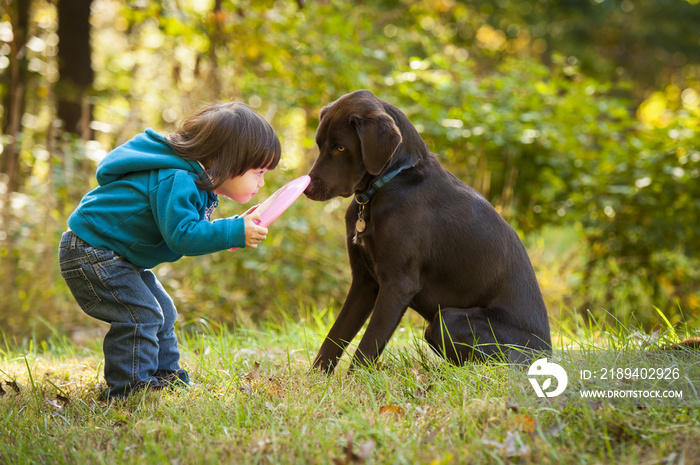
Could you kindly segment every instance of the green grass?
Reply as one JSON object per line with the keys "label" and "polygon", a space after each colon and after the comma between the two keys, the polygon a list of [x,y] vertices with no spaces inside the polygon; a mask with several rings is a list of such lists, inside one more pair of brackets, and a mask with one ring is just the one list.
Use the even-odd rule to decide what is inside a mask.
{"label": "green grass", "polygon": [[[309,366],[328,329],[329,314],[297,320],[288,317],[283,324],[225,329],[203,320],[197,330],[181,333],[182,364],[189,371],[194,384],[186,391],[142,393],[122,402],[105,403],[99,400],[102,366],[99,341],[81,348],[58,334],[48,341],[31,341],[18,345],[7,342],[0,349],[0,378],[5,394],[0,397],[0,464],[48,463],[87,464],[112,463],[157,464],[221,463],[328,464],[373,463],[401,464],[524,463],[687,464],[700,463],[700,420],[697,409],[628,408],[603,404],[591,408],[561,404],[548,408],[524,408],[507,403],[508,371],[504,366],[486,365],[451,366],[437,359],[422,340],[420,323],[409,317],[398,330],[378,366],[347,374],[348,355],[331,377],[311,371]],[[557,345],[616,348],[639,344],[640,334],[621,324],[613,328],[579,324],[557,333]],[[697,333],[694,328],[668,328],[657,342]]]}

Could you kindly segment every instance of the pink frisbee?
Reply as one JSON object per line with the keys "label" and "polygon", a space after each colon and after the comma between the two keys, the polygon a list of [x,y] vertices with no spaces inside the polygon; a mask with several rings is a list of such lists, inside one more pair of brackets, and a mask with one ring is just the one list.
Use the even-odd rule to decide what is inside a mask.
{"label": "pink frisbee", "polygon": [[294,202],[304,191],[310,182],[310,178],[307,174],[289,182],[279,189],[253,211],[260,213],[261,220],[258,224],[266,228],[291,206]]}

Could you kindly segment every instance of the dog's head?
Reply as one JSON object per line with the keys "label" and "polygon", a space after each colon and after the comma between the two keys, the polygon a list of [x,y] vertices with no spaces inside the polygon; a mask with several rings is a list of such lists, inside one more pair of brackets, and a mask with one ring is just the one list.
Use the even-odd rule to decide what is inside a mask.
{"label": "dog's head", "polygon": [[402,142],[403,137],[393,113],[398,112],[412,128],[405,116],[394,107],[375,96],[371,91],[361,90],[343,96],[320,111],[320,124],[316,134],[316,140],[320,153],[310,173],[311,181],[305,193],[311,200],[326,200],[338,196],[348,197],[353,194],[366,176],[379,174],[390,160]]}

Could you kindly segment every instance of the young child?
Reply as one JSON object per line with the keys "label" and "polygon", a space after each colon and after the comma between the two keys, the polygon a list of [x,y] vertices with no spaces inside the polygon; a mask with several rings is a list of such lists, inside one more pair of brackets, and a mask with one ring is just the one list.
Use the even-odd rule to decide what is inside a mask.
{"label": "young child", "polygon": [[80,307],[90,316],[108,322],[111,326],[103,342],[108,398],[124,398],[136,388],[189,384],[188,373],[179,366],[179,354],[174,327],[177,313],[173,302],[150,268],[164,262],[176,261],[185,255],[192,256],[245,247],[256,248],[266,237],[267,229],[254,223],[260,216],[249,209],[244,215],[210,221],[210,217],[218,203],[218,194],[242,203],[248,202],[264,184],[265,171],[276,168],[281,154],[280,142],[272,127],[259,115],[242,103],[221,103],[206,107],[185,119],[177,132],[163,136],[150,128],[109,153],[98,166],[96,176],[99,185],[85,196],[67,221],[69,228],[62,236],[59,251],[61,273]]}

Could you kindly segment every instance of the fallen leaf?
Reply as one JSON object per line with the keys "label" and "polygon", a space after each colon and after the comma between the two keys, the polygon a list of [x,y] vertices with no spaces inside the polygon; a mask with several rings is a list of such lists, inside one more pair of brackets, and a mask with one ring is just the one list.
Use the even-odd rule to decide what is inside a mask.
{"label": "fallen leaf", "polygon": [[401,416],[405,415],[405,411],[402,407],[395,405],[385,405],[380,408],[379,411],[380,414],[392,414],[397,416]]}
{"label": "fallen leaf", "polygon": [[15,392],[15,393],[19,394],[21,392],[20,389],[19,385],[14,381],[6,381],[6,384],[12,388]]}
{"label": "fallen leaf", "polygon": [[353,455],[356,457],[364,461],[369,457],[372,452],[376,447],[376,443],[372,439],[364,441],[359,444],[359,451]]}
{"label": "fallen leaf", "polygon": [[245,393],[249,395],[252,394],[252,388],[250,384],[245,384],[247,385],[238,386],[237,389],[238,390]]}
{"label": "fallen leaf", "polygon": [[530,434],[534,432],[536,428],[536,420],[529,416],[524,414],[520,414],[513,417],[513,421],[515,425],[515,429],[519,429],[521,431],[526,433],[530,433]]}
{"label": "fallen leaf", "polygon": [[359,446],[359,450],[355,453],[353,445],[353,432],[347,433],[346,444],[344,448],[345,453],[345,457],[341,458],[333,458],[333,464],[338,465],[363,464],[376,447],[376,443],[372,440],[363,441]]}
{"label": "fallen leaf", "polygon": [[259,362],[255,362],[252,371],[244,375],[245,378],[249,380],[255,380],[260,378],[259,372],[260,366]]}
{"label": "fallen leaf", "polygon": [[486,439],[482,439],[482,442],[487,445],[494,447],[501,453],[510,458],[517,457],[524,457],[530,454],[530,447],[522,442],[520,438],[520,433],[516,431],[508,431],[505,439],[502,443],[497,441]]}
{"label": "fallen leaf", "polygon": [[52,408],[53,412],[52,411],[52,415],[58,415],[62,414],[64,410],[64,406],[60,403],[54,400],[47,400],[46,399],[45,404]]}
{"label": "fallen leaf", "polygon": [[241,391],[249,395],[253,393],[253,384],[257,385],[260,378],[259,369],[260,371],[260,364],[256,361],[251,371],[242,376],[248,381],[248,383],[237,387],[237,390]]}
{"label": "fallen leaf", "polygon": [[530,454],[530,446],[521,443],[519,432],[508,432],[506,438],[504,442],[505,450],[509,458],[510,457],[523,457]]}

